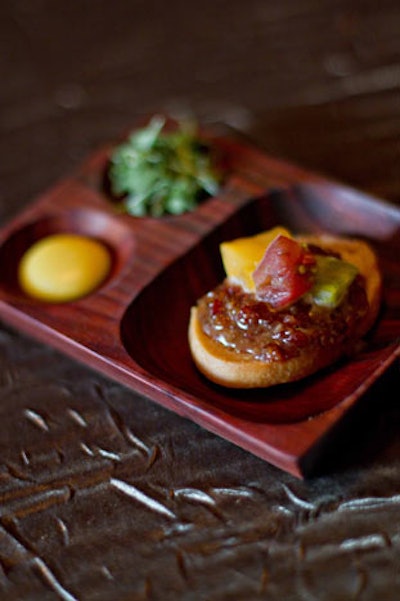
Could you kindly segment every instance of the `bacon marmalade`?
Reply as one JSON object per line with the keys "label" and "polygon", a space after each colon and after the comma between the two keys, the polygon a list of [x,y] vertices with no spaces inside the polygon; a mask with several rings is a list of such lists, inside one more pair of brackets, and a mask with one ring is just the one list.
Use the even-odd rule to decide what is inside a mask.
{"label": "bacon marmalade", "polygon": [[201,298],[198,303],[198,315],[203,330],[206,334],[226,347],[239,353],[248,354],[261,361],[281,361],[296,357],[304,346],[313,348],[342,344],[350,334],[354,335],[357,325],[364,317],[368,309],[368,304],[363,277],[358,275],[350,286],[344,301],[334,309],[328,309],[307,301],[306,296],[285,309],[273,310],[267,303],[259,301],[254,294],[247,293],[239,286],[233,285],[226,280],[216,288]]}

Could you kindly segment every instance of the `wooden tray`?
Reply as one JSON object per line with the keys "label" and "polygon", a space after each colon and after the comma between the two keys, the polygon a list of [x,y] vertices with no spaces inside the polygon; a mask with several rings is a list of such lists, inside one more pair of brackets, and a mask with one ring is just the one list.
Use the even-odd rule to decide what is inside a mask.
{"label": "wooden tray", "polygon": [[[0,231],[0,316],[12,325],[130,387],[279,467],[301,477],[309,472],[322,444],[342,419],[363,397],[366,391],[400,355],[400,269],[397,257],[400,251],[400,209],[291,165],[275,160],[235,134],[217,128],[207,135],[223,160],[226,178],[219,195],[204,202],[194,211],[181,216],[156,219],[118,215],[102,184],[110,147],[101,149],[74,173],[33,202]],[[197,372],[191,360],[187,342],[187,328],[190,308],[197,298],[221,280],[223,274],[217,245],[223,240],[259,232],[276,224],[284,224],[294,231],[311,232],[322,231],[366,237],[375,247],[379,255],[385,279],[385,297],[381,315],[362,352],[352,359],[296,384],[255,391],[230,391],[212,385]],[[28,299],[17,286],[16,275],[18,262],[28,246],[42,236],[61,231],[79,232],[97,237],[108,245],[114,256],[113,270],[101,289],[78,301],[59,305],[51,305]]]}

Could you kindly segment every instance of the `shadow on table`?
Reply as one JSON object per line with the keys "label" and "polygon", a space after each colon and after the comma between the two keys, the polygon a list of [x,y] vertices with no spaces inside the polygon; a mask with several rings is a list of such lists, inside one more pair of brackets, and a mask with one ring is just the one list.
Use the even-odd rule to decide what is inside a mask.
{"label": "shadow on table", "polygon": [[322,441],[315,451],[307,456],[307,464],[304,468],[308,478],[324,475],[328,475],[350,469],[364,469],[369,465],[399,465],[400,455],[400,406],[398,396],[400,369],[400,363],[398,359],[385,374],[370,388],[363,398]]}

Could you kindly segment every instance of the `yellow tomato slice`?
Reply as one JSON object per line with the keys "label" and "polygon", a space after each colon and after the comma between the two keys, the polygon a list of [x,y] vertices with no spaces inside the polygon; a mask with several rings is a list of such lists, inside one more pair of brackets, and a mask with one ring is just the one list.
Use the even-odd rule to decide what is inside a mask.
{"label": "yellow tomato slice", "polygon": [[290,234],[286,228],[278,226],[272,229],[250,237],[239,238],[228,242],[223,242],[220,246],[220,250],[224,268],[228,278],[234,282],[242,286],[244,290],[250,292],[255,290],[255,285],[253,279],[253,273],[263,257],[268,246],[277,236],[281,234],[290,237]]}

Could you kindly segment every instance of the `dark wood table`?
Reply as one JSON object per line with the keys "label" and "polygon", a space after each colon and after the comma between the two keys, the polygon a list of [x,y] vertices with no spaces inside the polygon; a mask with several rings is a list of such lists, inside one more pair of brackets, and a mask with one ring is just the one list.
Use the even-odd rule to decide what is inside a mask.
{"label": "dark wood table", "polygon": [[[396,600],[400,598],[400,454],[399,361],[365,395],[358,415],[331,445],[318,472],[303,480],[286,473],[126,387],[2,322],[0,332],[1,463],[0,474],[0,598],[10,600],[229,600]],[[3,0],[0,7],[0,223],[4,224],[19,213],[27,203],[77,167],[85,157],[149,113],[161,110],[174,116],[193,115],[204,124],[222,122],[239,131],[271,154],[400,206],[400,6],[398,1],[270,0],[152,3],[125,0],[68,2],[44,0]]]}

